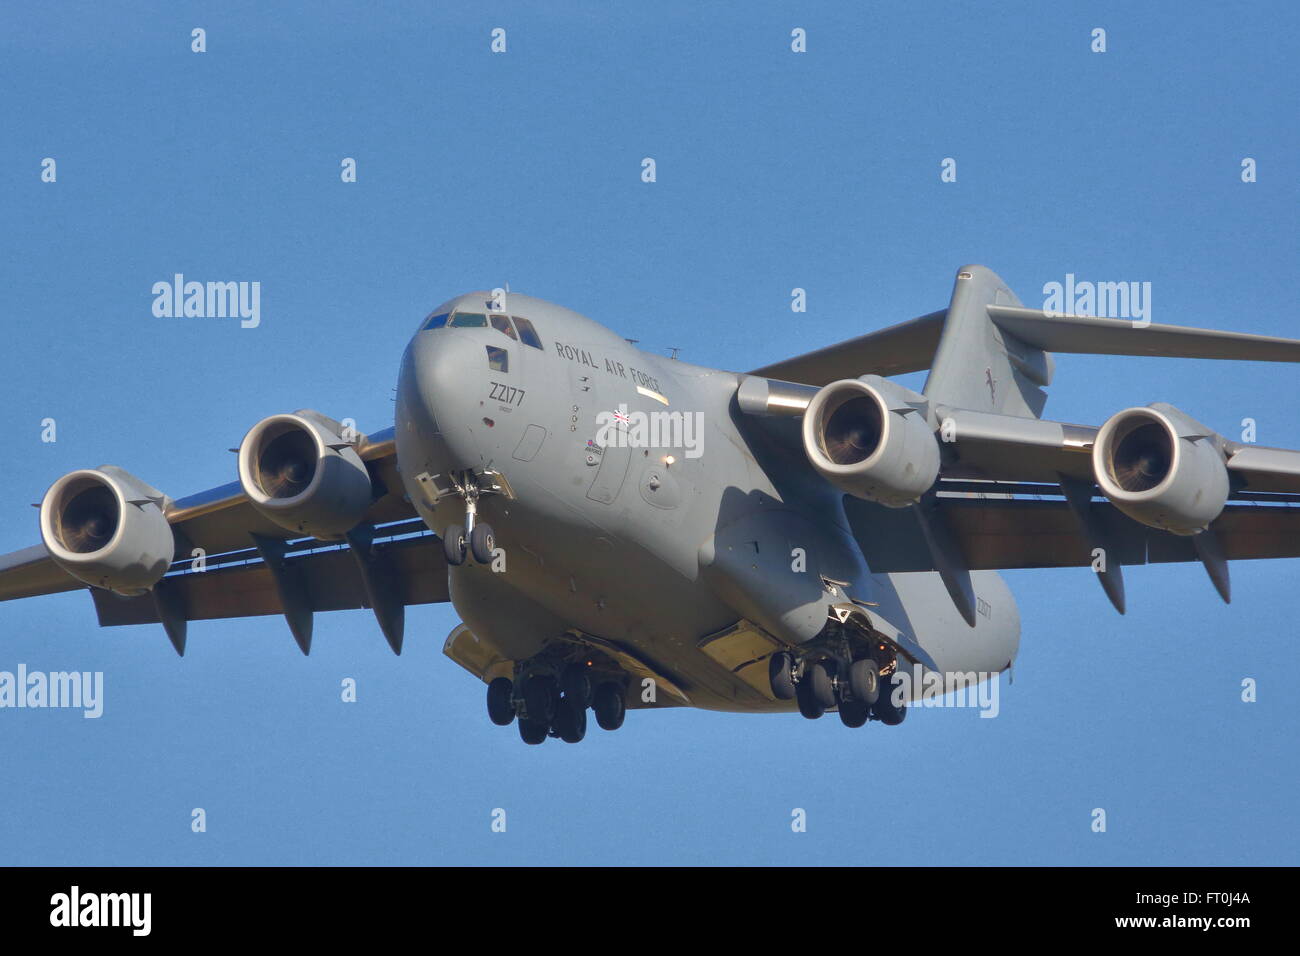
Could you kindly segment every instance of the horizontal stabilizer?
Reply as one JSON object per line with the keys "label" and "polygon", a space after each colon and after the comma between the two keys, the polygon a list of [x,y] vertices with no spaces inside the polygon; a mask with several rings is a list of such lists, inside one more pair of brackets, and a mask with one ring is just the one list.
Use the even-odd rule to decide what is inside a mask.
{"label": "horizontal stabilizer", "polygon": [[1142,325],[1131,320],[1075,315],[1052,315],[1039,310],[995,304],[987,306],[989,316],[997,326],[1027,345],[1047,352],[1281,362],[1300,362],[1300,340],[1252,334],[1153,324]]}

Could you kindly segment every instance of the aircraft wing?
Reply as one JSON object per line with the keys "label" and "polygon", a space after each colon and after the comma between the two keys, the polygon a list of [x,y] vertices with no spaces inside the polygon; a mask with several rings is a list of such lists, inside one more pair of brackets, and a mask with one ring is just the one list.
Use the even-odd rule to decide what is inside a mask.
{"label": "aircraft wing", "polygon": [[[946,442],[943,477],[1020,482],[1055,482],[1063,475],[1089,481],[1093,478],[1092,448],[1100,430],[1096,427],[957,409],[938,405],[935,414],[940,423],[948,422],[950,440]],[[1234,486],[1247,491],[1290,493],[1300,493],[1300,451],[1224,440],[1223,451]]]}
{"label": "aircraft wing", "polygon": [[840,379],[857,377],[864,374],[897,375],[929,368],[944,329],[947,310],[941,310],[814,351],[776,362],[752,371],[750,375],[807,385],[820,386]]}
{"label": "aircraft wing", "polygon": [[[372,608],[393,651],[400,652],[405,605],[448,601],[446,565],[439,539],[429,532],[405,497],[397,472],[392,428],[361,439],[355,448],[371,477],[375,497],[360,527],[341,543],[295,536],[264,517],[253,506],[237,481],[168,504],[164,510],[175,539],[175,561],[150,593],[129,598],[102,588],[90,588],[101,627],[161,622],[179,653],[183,653],[187,621],[283,614],[304,653],[310,648],[312,614],[317,611]],[[57,565],[43,545],[0,556],[0,601],[87,588]]]}
{"label": "aircraft wing", "polygon": [[[1116,609],[1124,610],[1122,565],[1199,560],[1225,602],[1229,597],[1229,560],[1300,556],[1300,452],[1230,440],[1164,402],[1118,412],[1100,427],[1046,420],[1040,417],[1055,370],[1054,352],[1300,363],[1300,340],[1026,309],[998,276],[981,265],[960,267],[947,310],[739,376],[735,400],[753,435],[803,459],[844,493],[845,514],[873,572],[936,571],[960,613],[974,627],[977,611],[970,573],[984,569],[1091,566]],[[911,371],[930,368],[922,395],[881,377],[880,370]],[[802,433],[791,426],[802,417]]]}

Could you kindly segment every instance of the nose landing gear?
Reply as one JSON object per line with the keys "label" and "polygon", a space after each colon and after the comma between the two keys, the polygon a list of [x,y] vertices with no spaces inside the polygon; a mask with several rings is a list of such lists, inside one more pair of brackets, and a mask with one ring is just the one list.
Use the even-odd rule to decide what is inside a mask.
{"label": "nose landing gear", "polygon": [[447,527],[442,537],[445,560],[452,566],[462,566],[470,555],[479,565],[490,565],[495,558],[496,542],[494,531],[489,524],[477,520],[478,501],[481,497],[492,494],[503,494],[509,497],[514,497],[503,476],[491,469],[479,475],[469,472],[430,477],[426,484],[435,489],[434,500],[438,501],[454,495],[464,500],[465,512],[464,524],[454,523]]}

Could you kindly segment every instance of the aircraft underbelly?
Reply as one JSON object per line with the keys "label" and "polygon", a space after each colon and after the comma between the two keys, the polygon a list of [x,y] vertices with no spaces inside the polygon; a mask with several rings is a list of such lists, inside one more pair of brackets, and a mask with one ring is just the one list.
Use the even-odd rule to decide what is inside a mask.
{"label": "aircraft underbelly", "polygon": [[938,572],[909,572],[872,575],[872,599],[879,614],[914,640],[933,658],[938,670],[948,673],[999,673],[1015,660],[1019,645],[1020,619],[1015,600],[1001,575],[991,571],[971,572],[972,584],[977,600],[976,627],[970,627],[953,604]]}

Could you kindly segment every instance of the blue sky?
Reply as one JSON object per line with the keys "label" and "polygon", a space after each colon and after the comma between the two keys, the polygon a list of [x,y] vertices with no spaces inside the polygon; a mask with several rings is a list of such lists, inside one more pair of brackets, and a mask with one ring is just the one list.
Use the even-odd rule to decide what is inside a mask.
{"label": "blue sky", "polygon": [[[1034,306],[1051,280],[1151,281],[1154,321],[1300,337],[1294,305],[1300,141],[1293,44],[1300,18],[1293,4],[751,4],[202,4],[8,4],[0,15],[5,134],[0,137],[6,463],[0,474],[0,553],[38,541],[34,502],[66,470],[115,462],[177,497],[235,479],[234,445],[260,417],[305,406],[384,428],[402,346],[428,308],[464,290],[502,285],[571,306],[658,351],[677,346],[688,361],[742,370],[944,306],[959,264],[987,263]],[[914,712],[901,728],[693,712],[632,713],[621,732],[531,748],[485,719],[482,687],[439,652],[457,618],[449,606],[410,609],[405,654],[394,658],[366,611],[320,615],[309,659],[277,619],[194,623],[184,661],[156,627],[100,630],[84,592],[0,605],[0,669],[104,670],[107,687],[102,719],[61,711],[0,711],[0,863],[433,863],[1294,864],[1298,671],[1293,603],[1300,561],[1237,564],[1232,607],[1223,606],[1196,565],[1130,569],[1128,616],[1117,617],[1086,570],[1009,573],[1025,628],[1014,680],[994,721],[960,710]],[[1167,400],[1230,435],[1252,416],[1263,444],[1300,447],[1294,367],[1061,356],[1047,416],[1095,424],[1126,405]],[[178,271],[192,278],[262,282],[262,326],[152,317],[150,287]],[[1241,677],[1259,680],[1258,703],[1239,702]],[[491,28],[506,28],[508,53],[489,53]],[[791,288],[807,289],[808,313],[790,313]],[[1258,160],[1258,183],[1240,182],[1242,157]],[[358,182],[340,183],[341,158],[357,159]],[[1090,832],[1092,808],[1107,808],[1108,833]],[[808,53],[789,51],[792,28],[807,29]],[[358,703],[340,702],[342,678],[358,680]],[[508,810],[508,833],[489,832],[494,807]],[[1092,28],[1107,29],[1107,53],[1089,52]],[[808,833],[790,832],[792,808],[808,811]],[[191,808],[207,810],[208,832],[190,832]],[[939,182],[944,157],[958,160],[957,183]],[[42,158],[57,159],[58,182],[40,182]],[[190,52],[192,28],[207,29],[207,53]],[[58,420],[58,442],[40,442],[43,418]],[[658,182],[639,181],[645,156],[656,158]]]}

